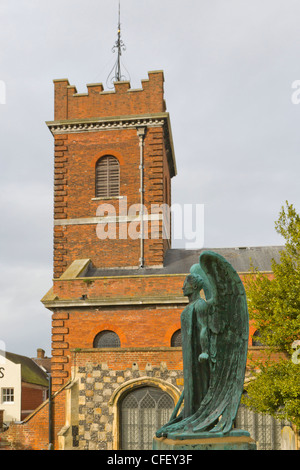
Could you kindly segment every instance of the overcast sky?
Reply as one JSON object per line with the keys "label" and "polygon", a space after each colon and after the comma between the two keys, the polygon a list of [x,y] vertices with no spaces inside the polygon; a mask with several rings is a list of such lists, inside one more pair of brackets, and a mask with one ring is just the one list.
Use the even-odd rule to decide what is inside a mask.
{"label": "overcast sky", "polygon": [[[172,181],[173,204],[205,204],[204,246],[210,248],[219,247],[276,245],[284,243],[274,230],[274,223],[283,204],[288,200],[300,211],[299,175],[300,171],[300,105],[292,103],[293,83],[300,78],[300,0],[121,0],[122,22],[122,37],[127,49],[123,56],[123,62],[130,74],[132,88],[141,88],[141,79],[148,78],[148,71],[163,69],[165,76],[165,96],[171,119],[178,174]],[[50,356],[50,313],[39,301],[52,285],[53,139],[44,121],[53,120],[53,79],[66,78],[81,92],[86,92],[86,83],[105,82],[116,58],[111,49],[116,39],[118,0],[0,0],[0,131],[1,181],[0,202],[1,272],[0,341],[4,342],[7,350],[35,357],[37,347],[43,347]],[[185,243],[177,240],[174,247],[183,247]]]}

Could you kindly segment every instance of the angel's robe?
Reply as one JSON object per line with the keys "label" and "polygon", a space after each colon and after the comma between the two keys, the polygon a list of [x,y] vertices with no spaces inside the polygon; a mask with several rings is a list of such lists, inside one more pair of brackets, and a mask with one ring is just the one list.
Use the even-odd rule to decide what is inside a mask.
{"label": "angel's robe", "polygon": [[195,301],[188,304],[181,314],[182,351],[183,359],[184,383],[184,401],[183,418],[193,415],[199,408],[202,401],[208,390],[209,384],[209,361],[199,362],[199,355],[203,352],[200,341],[201,331],[201,321],[199,321],[199,315],[205,315],[206,307],[206,302],[200,298]]}

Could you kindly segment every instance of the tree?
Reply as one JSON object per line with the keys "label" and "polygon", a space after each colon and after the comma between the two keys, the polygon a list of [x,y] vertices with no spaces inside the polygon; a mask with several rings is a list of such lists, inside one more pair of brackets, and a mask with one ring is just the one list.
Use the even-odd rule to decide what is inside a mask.
{"label": "tree", "polygon": [[286,206],[282,208],[275,226],[276,231],[285,239],[285,245],[281,253],[279,264],[273,260],[272,265],[273,276],[267,276],[253,267],[253,274],[246,282],[246,289],[248,302],[249,314],[260,334],[260,342],[269,347],[269,351],[281,351],[286,358],[273,363],[269,358],[266,362],[260,361],[256,366],[259,370],[254,381],[250,382],[247,388],[247,395],[243,397],[243,403],[255,411],[270,414],[276,418],[288,419],[300,429],[300,364],[296,364],[292,360],[292,354],[296,352],[292,347],[294,341],[300,340],[300,217],[293,206],[286,201]]}

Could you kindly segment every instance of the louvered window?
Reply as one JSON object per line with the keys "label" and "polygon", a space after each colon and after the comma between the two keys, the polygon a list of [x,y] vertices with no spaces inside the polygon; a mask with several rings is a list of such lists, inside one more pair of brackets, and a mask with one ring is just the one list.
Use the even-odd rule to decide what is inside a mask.
{"label": "louvered window", "polygon": [[103,198],[111,197],[115,197],[119,196],[120,188],[120,176],[119,161],[114,157],[109,155],[103,157],[97,162],[96,169],[96,197]]}

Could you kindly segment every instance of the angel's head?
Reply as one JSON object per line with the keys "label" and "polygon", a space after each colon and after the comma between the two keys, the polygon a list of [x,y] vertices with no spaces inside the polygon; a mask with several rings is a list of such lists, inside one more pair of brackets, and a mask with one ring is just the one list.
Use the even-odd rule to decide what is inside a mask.
{"label": "angel's head", "polygon": [[183,287],[183,295],[188,296],[197,292],[199,293],[202,288],[203,288],[204,282],[202,278],[199,274],[194,273],[190,273],[186,278]]}

